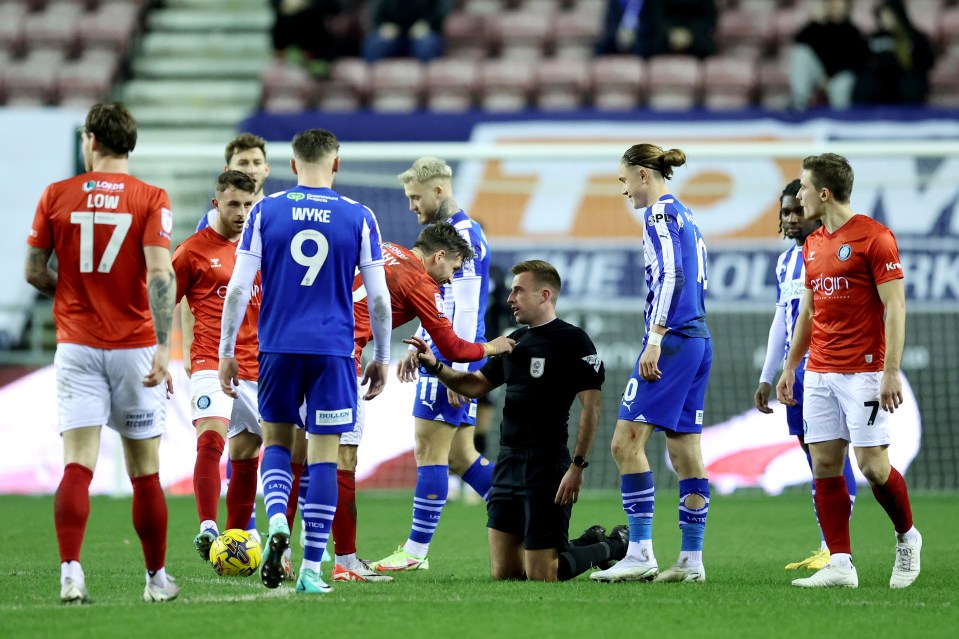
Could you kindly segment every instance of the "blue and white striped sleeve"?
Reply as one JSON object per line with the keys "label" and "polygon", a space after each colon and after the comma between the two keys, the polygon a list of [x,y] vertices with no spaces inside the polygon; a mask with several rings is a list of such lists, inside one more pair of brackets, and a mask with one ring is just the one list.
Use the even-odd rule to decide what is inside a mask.
{"label": "blue and white striped sleeve", "polygon": [[650,230],[647,236],[652,245],[657,261],[658,278],[653,284],[653,298],[650,317],[651,324],[667,327],[669,319],[674,313],[679,303],[685,280],[682,264],[682,248],[680,243],[679,228],[675,215],[667,214],[664,205],[659,204],[648,209],[646,222]]}
{"label": "blue and white striped sleeve", "polygon": [[236,254],[249,254],[258,258],[262,258],[262,250],[261,221],[262,201],[254,206],[246,223],[236,250]]}

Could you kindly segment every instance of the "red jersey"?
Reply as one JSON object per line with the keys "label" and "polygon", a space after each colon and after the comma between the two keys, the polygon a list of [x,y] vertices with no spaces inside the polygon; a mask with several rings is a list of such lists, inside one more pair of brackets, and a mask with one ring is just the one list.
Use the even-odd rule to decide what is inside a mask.
{"label": "red jersey", "polygon": [[[456,336],[451,323],[444,313],[444,301],[438,285],[427,272],[421,260],[409,250],[396,244],[381,243],[385,262],[385,276],[391,299],[392,325],[398,327],[417,317],[442,354],[451,361],[477,361],[485,356],[483,345],[463,340]],[[353,291],[355,331],[354,335],[357,372],[361,374],[360,362],[362,350],[373,338],[366,295],[361,276],[357,275],[354,281]]]}
{"label": "red jersey", "polygon": [[[206,227],[181,243],[174,252],[173,261],[177,283],[177,301],[185,297],[195,317],[194,340],[190,355],[193,370],[217,370],[223,306],[228,284],[232,275],[236,260],[236,241],[232,242],[218,233],[211,227]],[[235,353],[239,368],[239,379],[256,381],[258,377],[258,351],[257,328],[261,297],[261,281],[259,271],[255,277],[251,298],[238,334]]]}
{"label": "red jersey", "polygon": [[71,343],[104,349],[137,348],[156,344],[155,332],[148,302],[144,246],[157,246],[169,249],[173,222],[168,195],[163,189],[147,184],[127,174],[90,172],[48,186],[41,196],[27,244],[36,248],[53,250],[57,256],[58,276],[53,309],[58,343]]}
{"label": "red jersey", "polygon": [[887,227],[864,215],[855,215],[833,234],[822,227],[809,235],[803,246],[807,288],[812,289],[814,310],[807,370],[838,373],[877,372],[883,369],[885,344],[884,307],[877,290],[878,285],[904,276],[894,235]]}

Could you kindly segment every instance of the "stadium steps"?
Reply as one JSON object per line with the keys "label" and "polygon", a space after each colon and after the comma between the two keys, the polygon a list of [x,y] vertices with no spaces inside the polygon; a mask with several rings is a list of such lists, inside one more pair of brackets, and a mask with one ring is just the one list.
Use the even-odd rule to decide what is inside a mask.
{"label": "stadium steps", "polygon": [[[238,123],[257,109],[261,94],[260,73],[273,59],[270,32],[274,16],[268,0],[167,0],[146,15],[147,30],[131,63],[132,77],[118,93],[134,114],[140,126],[140,146],[145,147],[154,142],[215,143],[222,146],[235,135]],[[135,153],[131,157],[131,168],[140,178],[168,189],[178,224],[202,214],[209,206],[211,175],[215,176],[222,164],[210,165],[210,159],[193,159],[186,156],[151,159]]]}

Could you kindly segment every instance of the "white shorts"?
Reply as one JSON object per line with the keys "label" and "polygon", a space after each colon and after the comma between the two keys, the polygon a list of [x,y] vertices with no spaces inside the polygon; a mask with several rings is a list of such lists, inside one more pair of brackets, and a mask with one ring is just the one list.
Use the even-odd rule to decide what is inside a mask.
{"label": "white shorts", "polygon": [[841,439],[849,442],[856,447],[869,447],[889,444],[888,413],[879,407],[881,372],[851,373],[820,373],[806,370],[804,382],[803,415],[805,443],[814,443]]}
{"label": "white shorts", "polygon": [[57,382],[57,396],[60,432],[85,427],[107,425],[127,439],[144,440],[164,434],[166,419],[166,390],[163,384],[150,388],[143,387],[142,381],[152,367],[156,346],[128,349],[103,349],[74,344],[64,343],[57,346],[54,362]]}
{"label": "white shorts", "polygon": [[242,432],[246,431],[261,437],[262,433],[257,405],[257,382],[241,379],[236,389],[238,396],[236,401],[222,391],[217,371],[205,370],[193,373],[190,379],[191,407],[191,415],[194,425],[198,420],[210,418],[221,418],[229,421],[228,438],[231,438]]}

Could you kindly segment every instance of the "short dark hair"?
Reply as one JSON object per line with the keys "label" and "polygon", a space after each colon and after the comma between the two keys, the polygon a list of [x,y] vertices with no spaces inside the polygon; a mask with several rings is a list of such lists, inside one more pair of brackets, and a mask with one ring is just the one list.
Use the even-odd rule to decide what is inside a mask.
{"label": "short dark hair", "polygon": [[441,249],[451,254],[460,255],[464,261],[472,258],[475,254],[468,242],[459,233],[452,224],[445,222],[427,224],[417,238],[413,248],[419,248],[428,255],[432,255]]}
{"label": "short dark hair", "polygon": [[510,268],[513,275],[519,275],[523,273],[531,273],[536,284],[550,289],[556,297],[561,292],[561,279],[557,270],[549,263],[543,260],[534,260],[521,261]]}
{"label": "short dark hair", "polygon": [[137,139],[137,123],[130,112],[122,102],[112,102],[110,103],[98,103],[92,106],[87,114],[84,127],[87,132],[94,135],[99,143],[111,154],[119,156],[127,156],[135,147]]}
{"label": "short dark hair", "polygon": [[340,145],[334,134],[322,129],[309,129],[298,133],[293,138],[292,145],[294,157],[299,160],[306,163],[315,163],[330,155],[336,155]]}
{"label": "short dark hair", "polygon": [[840,155],[832,153],[825,153],[817,156],[809,156],[803,159],[803,170],[808,170],[813,184],[817,189],[825,188],[829,190],[838,203],[848,203],[850,198],[854,181],[854,172],[847,159]]}
{"label": "short dark hair", "polygon": [[226,164],[229,165],[234,155],[240,152],[256,148],[260,149],[263,153],[265,159],[266,157],[266,140],[259,136],[249,133],[241,133],[231,140],[227,145],[225,149],[225,156]]}
{"label": "short dark hair", "polygon": [[801,186],[801,183],[799,179],[794,179],[786,185],[781,194],[779,200],[780,206],[776,209],[780,235],[784,235],[784,230],[782,224],[782,216],[781,212],[782,208],[782,199],[787,196],[792,197],[796,197]]}
{"label": "short dark hair", "polygon": [[234,170],[227,170],[217,177],[215,188],[215,193],[224,193],[228,188],[232,187],[245,192],[252,193],[256,193],[256,183],[250,176],[243,172]]}
{"label": "short dark hair", "polygon": [[672,167],[676,167],[684,165],[686,161],[686,157],[683,151],[675,148],[664,151],[661,147],[647,143],[642,143],[631,146],[622,157],[620,161],[628,166],[639,166],[658,171],[667,179],[671,178],[673,171]]}

